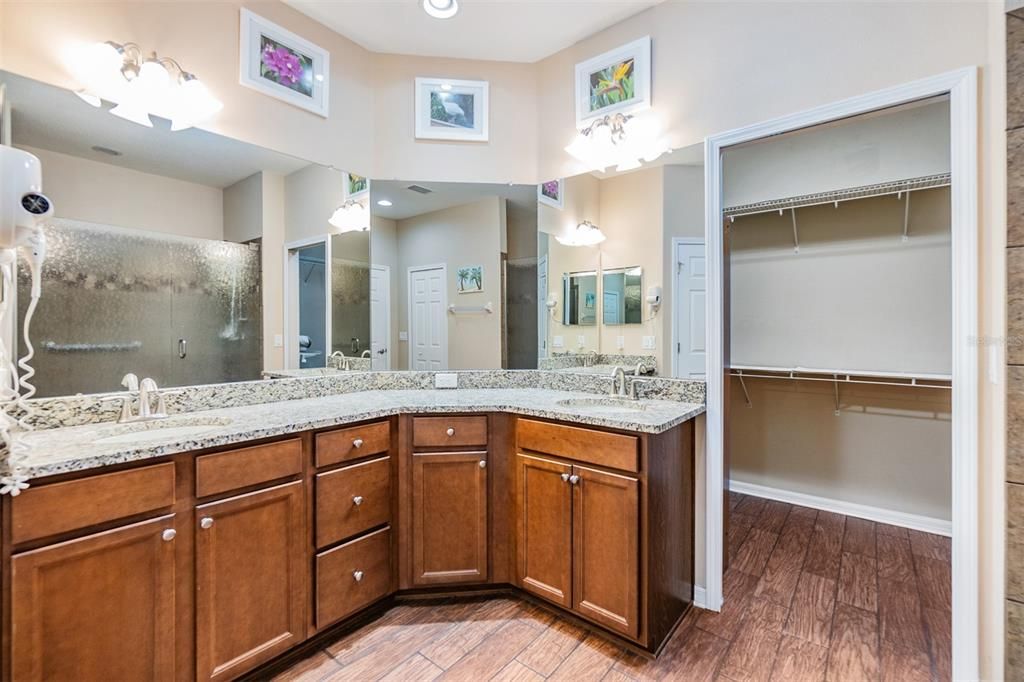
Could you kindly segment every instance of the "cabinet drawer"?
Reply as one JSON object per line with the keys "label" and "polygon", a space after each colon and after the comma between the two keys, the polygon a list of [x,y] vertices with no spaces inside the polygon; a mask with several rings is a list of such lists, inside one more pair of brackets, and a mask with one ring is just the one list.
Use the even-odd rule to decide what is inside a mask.
{"label": "cabinet drawer", "polygon": [[376,454],[388,452],[390,448],[390,422],[384,421],[370,424],[316,434],[316,466],[321,467]]}
{"label": "cabinet drawer", "polygon": [[486,446],[488,441],[487,435],[487,416],[472,416],[470,417],[414,417],[413,422],[413,447]]}
{"label": "cabinet drawer", "polygon": [[517,421],[517,440],[519,449],[548,454],[589,463],[632,472],[638,471],[638,449],[639,441],[637,437],[551,423],[522,419]]}
{"label": "cabinet drawer", "polygon": [[159,464],[29,488],[11,500],[11,542],[15,544],[167,508],[173,505],[175,498],[175,474],[173,462]]}
{"label": "cabinet drawer", "polygon": [[322,628],[351,614],[385,596],[391,591],[391,528],[384,528],[318,555],[316,559],[316,622],[318,628]]}
{"label": "cabinet drawer", "polygon": [[302,469],[302,454],[301,441],[297,438],[284,441],[249,447],[196,457],[196,497],[203,497],[230,491],[299,474]]}
{"label": "cabinet drawer", "polygon": [[319,548],[390,521],[391,500],[390,495],[390,457],[385,457],[316,475],[316,539]]}

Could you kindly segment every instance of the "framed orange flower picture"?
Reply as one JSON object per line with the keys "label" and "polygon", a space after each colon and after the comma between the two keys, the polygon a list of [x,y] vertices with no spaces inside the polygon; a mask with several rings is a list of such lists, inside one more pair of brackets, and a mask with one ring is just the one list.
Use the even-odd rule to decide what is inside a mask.
{"label": "framed orange flower picture", "polygon": [[577,128],[584,128],[596,119],[614,113],[631,113],[649,108],[651,104],[651,39],[647,36],[577,64],[575,68],[576,120]]}

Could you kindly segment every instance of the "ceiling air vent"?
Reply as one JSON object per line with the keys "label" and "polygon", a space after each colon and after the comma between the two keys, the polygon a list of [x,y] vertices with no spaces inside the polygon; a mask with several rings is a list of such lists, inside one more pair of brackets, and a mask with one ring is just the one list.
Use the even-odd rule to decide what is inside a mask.
{"label": "ceiling air vent", "polygon": [[414,184],[407,187],[408,190],[421,194],[429,194],[434,191],[419,185]]}

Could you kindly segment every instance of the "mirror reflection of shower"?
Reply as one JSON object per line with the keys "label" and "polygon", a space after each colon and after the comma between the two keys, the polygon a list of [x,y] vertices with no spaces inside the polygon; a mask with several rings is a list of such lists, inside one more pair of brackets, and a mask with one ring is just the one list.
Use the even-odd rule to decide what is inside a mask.
{"label": "mirror reflection of shower", "polygon": [[299,265],[298,269],[299,285],[299,330],[298,347],[300,367],[324,367],[326,363],[326,282],[325,271],[326,251],[325,244],[321,242],[298,250]]}

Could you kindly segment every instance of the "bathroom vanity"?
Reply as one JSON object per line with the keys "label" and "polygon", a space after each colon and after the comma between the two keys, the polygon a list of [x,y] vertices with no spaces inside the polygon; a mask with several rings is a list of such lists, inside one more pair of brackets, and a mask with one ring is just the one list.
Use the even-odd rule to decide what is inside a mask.
{"label": "bathroom vanity", "polygon": [[[3,679],[235,679],[307,643],[364,622],[393,601],[412,596],[516,592],[641,653],[656,654],[693,601],[693,418],[702,405],[652,400],[630,417],[623,406],[593,395],[532,389],[452,391],[371,391],[179,415],[178,422],[149,428],[102,423],[38,432],[51,446],[39,454],[33,472],[44,475],[18,497],[2,499]],[[160,430],[179,433],[175,446],[160,441]],[[279,434],[275,424],[300,423]]]}

